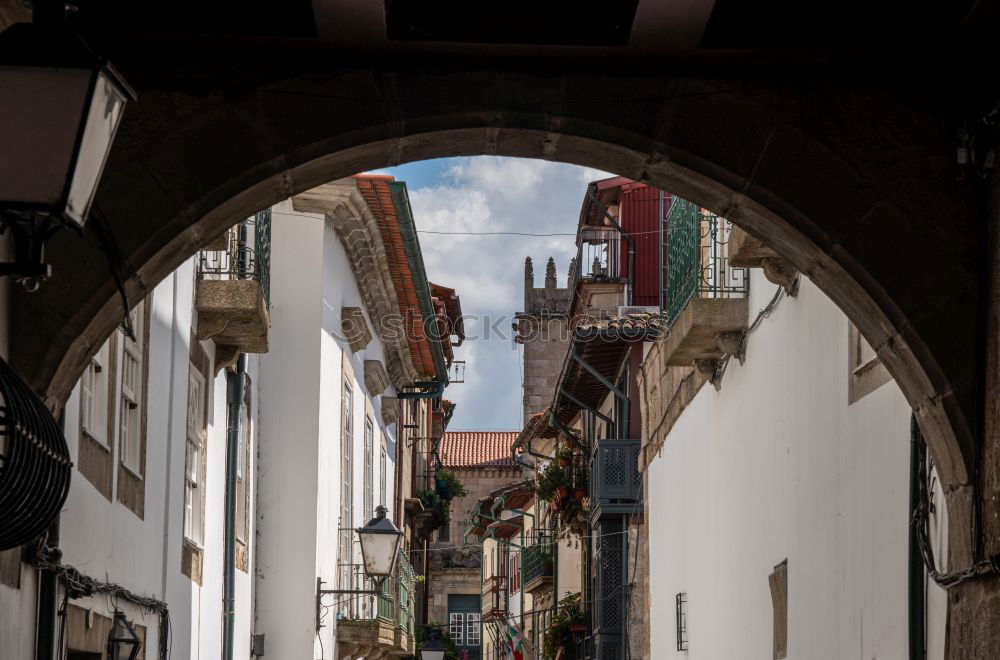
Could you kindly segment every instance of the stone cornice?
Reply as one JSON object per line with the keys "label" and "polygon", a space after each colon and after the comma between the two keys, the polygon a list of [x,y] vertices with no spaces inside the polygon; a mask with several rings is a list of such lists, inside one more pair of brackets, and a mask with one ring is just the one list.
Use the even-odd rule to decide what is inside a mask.
{"label": "stone cornice", "polygon": [[367,312],[377,335],[385,348],[387,370],[393,386],[398,389],[420,379],[414,367],[407,339],[401,323],[392,321],[392,317],[399,315],[399,303],[389,270],[389,262],[378,224],[353,179],[341,179],[309,190],[292,198],[293,209],[300,212],[322,213],[335,230],[345,249]]}

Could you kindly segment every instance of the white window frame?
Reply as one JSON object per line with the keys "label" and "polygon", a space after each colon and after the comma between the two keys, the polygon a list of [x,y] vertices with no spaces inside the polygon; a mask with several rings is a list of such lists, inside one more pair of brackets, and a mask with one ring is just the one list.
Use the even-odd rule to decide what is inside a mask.
{"label": "white window frame", "polygon": [[364,473],[363,496],[364,500],[363,504],[366,521],[374,517],[374,445],[375,425],[371,418],[366,416],[365,423]]}
{"label": "white window frame", "polygon": [[109,356],[110,350],[110,341],[107,341],[90,359],[80,380],[80,423],[81,431],[106,449],[111,449],[107,432]]}
{"label": "white window frame", "polygon": [[135,339],[130,338],[122,331],[122,348],[120,359],[121,366],[118,391],[118,423],[117,427],[119,462],[137,478],[142,479],[141,468],[142,435],[143,373],[143,337],[144,303],[140,302],[130,313]]}
{"label": "white window frame", "polygon": [[465,646],[480,646],[481,641],[480,636],[480,613],[474,612],[468,612],[465,614],[466,622],[466,633]]}
{"label": "white window frame", "polygon": [[200,548],[203,542],[201,519],[202,515],[201,496],[201,469],[204,446],[206,383],[205,376],[191,363],[189,370],[185,464],[185,489],[184,536],[187,541]]}
{"label": "white window frame", "polygon": [[380,484],[380,497],[382,505],[388,507],[387,478],[387,452],[384,446],[380,446],[380,472],[379,476]]}
{"label": "white window frame", "polygon": [[449,634],[453,643],[457,646],[463,646],[465,637],[465,612],[449,612]]}
{"label": "white window frame", "polygon": [[338,573],[338,584],[340,589],[351,589],[351,573],[353,561],[353,417],[353,387],[346,377],[343,381],[341,408],[342,419],[341,424],[341,500],[340,533],[338,559],[341,569]]}
{"label": "white window frame", "polygon": [[246,545],[249,534],[249,500],[250,486],[249,488],[252,438],[252,422],[248,403],[244,400],[240,405],[240,433],[238,434],[236,487],[237,491],[237,500],[236,539]]}

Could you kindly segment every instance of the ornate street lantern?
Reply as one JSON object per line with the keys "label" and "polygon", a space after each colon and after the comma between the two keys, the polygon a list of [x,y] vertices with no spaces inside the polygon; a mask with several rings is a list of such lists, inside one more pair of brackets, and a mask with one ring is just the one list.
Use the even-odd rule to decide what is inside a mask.
{"label": "ornate street lantern", "polygon": [[403,534],[386,516],[388,509],[380,504],[376,509],[376,517],[372,519],[364,526],[356,530],[359,538],[364,568],[366,575],[377,580],[391,575],[397,558],[399,545]]}
{"label": "ornate street lantern", "polygon": [[109,660],[136,660],[142,644],[133,627],[122,612],[116,610],[108,642]]}
{"label": "ornate street lantern", "polygon": [[0,145],[0,223],[13,231],[18,260],[13,264],[0,264],[0,275],[14,275],[38,281],[48,276],[48,266],[42,262],[44,243],[61,225],[80,229],[84,225],[126,104],[135,94],[107,61],[95,55],[76,33],[62,26],[17,24],[0,34]]}
{"label": "ornate street lantern", "polygon": [[444,660],[446,650],[444,645],[440,639],[440,631],[434,627],[427,627],[426,640],[423,644],[420,650],[420,656],[421,660]]}

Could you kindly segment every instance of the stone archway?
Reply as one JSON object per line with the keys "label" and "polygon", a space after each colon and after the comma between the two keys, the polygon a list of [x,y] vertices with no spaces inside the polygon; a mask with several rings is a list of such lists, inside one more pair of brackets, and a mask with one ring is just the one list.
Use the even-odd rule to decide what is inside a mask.
{"label": "stone archway", "polygon": [[[130,296],[140,298],[185,259],[240,218],[280,200],[341,176],[404,162],[444,156],[490,154],[557,160],[604,169],[670,190],[725,215],[772,246],[823,289],[844,310],[878,352],[915,410],[950,492],[951,520],[971,520],[971,476],[978,428],[977,308],[982,305],[984,283],[977,280],[976,207],[969,184],[957,180],[952,159],[953,128],[939,116],[933,97],[828,82],[754,81],[583,72],[525,71],[499,73],[435,61],[422,70],[389,66],[329,73],[298,52],[278,53],[273,61],[245,51],[247,74],[233,64],[241,54],[227,53],[212,70],[190,68],[192,53],[178,53],[170,71],[144,62],[128,77],[139,87],[141,100],[129,112],[97,200],[97,213],[113,235]],[[12,335],[13,364],[55,409],[63,404],[91,352],[112,332],[122,313],[113,280],[92,233],[83,239],[61,235],[49,248],[57,276],[35,295],[15,295]],[[951,557],[960,566],[972,559],[967,526],[954,524]]]}

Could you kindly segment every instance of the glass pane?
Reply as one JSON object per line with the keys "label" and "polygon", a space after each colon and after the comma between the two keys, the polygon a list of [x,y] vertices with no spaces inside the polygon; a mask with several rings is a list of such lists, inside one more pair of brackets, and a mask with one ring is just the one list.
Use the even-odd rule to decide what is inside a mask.
{"label": "glass pane", "polygon": [[3,147],[3,157],[0,161],[0,199],[45,204],[58,203],[65,191],[92,71],[76,69],[11,66],[0,66],[0,143]]}
{"label": "glass pane", "polygon": [[67,211],[70,216],[80,222],[84,222],[92,200],[125,105],[125,97],[116,85],[105,75],[98,76],[89,113],[87,117],[77,163],[67,202]]}

